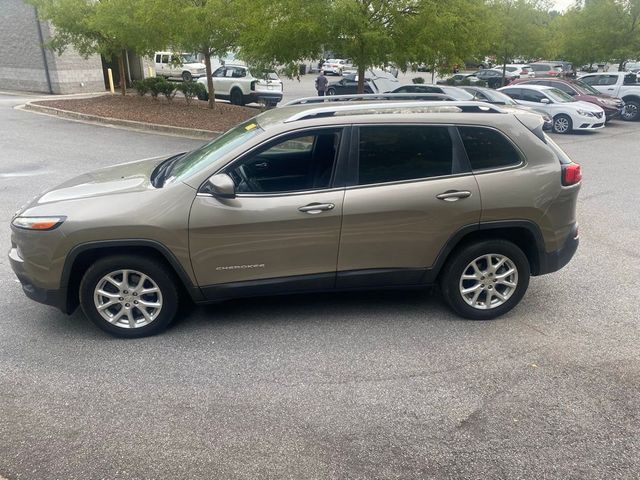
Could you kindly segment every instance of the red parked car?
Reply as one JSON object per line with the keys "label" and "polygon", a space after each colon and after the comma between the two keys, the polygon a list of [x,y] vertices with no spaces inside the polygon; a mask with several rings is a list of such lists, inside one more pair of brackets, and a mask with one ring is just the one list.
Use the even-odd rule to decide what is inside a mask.
{"label": "red parked car", "polygon": [[558,89],[572,96],[577,100],[591,103],[600,107],[604,110],[607,121],[620,116],[624,106],[624,100],[604,94],[587,84],[579,80],[550,78],[541,78],[539,79],[521,79],[515,80],[509,85],[524,84],[550,86]]}

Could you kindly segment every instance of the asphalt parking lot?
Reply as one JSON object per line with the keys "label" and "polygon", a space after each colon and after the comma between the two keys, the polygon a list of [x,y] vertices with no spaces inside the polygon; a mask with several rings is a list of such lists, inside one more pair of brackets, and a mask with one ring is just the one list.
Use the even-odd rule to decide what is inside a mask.
{"label": "asphalt parking lot", "polygon": [[[556,274],[533,278],[523,302],[505,317],[485,323],[458,319],[430,292],[407,292],[307,295],[234,301],[192,310],[163,335],[139,340],[117,340],[98,330],[77,311],[72,317],[26,299],[3,254],[0,263],[0,477],[15,479],[407,479],[411,478],[632,479],[640,472],[640,305],[637,287],[640,283],[639,145],[640,123],[615,122],[602,131],[554,137],[583,168],[584,183],[579,202],[581,245],[572,263]],[[15,110],[26,98],[0,94],[0,246],[9,250],[9,221],[14,211],[38,192],[80,172],[126,161],[183,151],[199,145],[198,141],[82,124]]]}

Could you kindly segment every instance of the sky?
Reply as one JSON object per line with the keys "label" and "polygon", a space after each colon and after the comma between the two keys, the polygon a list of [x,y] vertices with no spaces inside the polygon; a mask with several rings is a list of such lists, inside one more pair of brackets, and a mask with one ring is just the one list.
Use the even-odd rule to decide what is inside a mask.
{"label": "sky", "polygon": [[574,3],[574,0],[553,0],[554,8],[555,9],[559,11],[563,11],[564,10],[572,4]]}

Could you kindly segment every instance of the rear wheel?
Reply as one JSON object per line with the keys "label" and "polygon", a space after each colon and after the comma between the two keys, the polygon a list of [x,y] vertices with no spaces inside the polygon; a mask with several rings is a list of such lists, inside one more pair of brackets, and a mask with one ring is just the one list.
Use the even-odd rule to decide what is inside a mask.
{"label": "rear wheel", "polygon": [[559,114],[554,117],[553,122],[553,130],[555,133],[564,134],[571,132],[573,128],[571,118],[563,114]]}
{"label": "rear wheel", "polygon": [[528,259],[519,247],[510,242],[502,240],[489,240],[468,245],[457,252],[444,267],[441,285],[443,296],[451,308],[462,317],[475,320],[486,320],[495,318],[509,311],[519,303],[528,287],[530,275],[530,269]]}
{"label": "rear wheel", "polygon": [[242,92],[238,89],[236,88],[231,91],[230,98],[230,102],[235,105],[241,106],[244,105],[243,96]]}
{"label": "rear wheel", "polygon": [[182,74],[182,78],[184,82],[188,82],[192,80],[192,74],[188,71],[184,71]]}
{"label": "rear wheel", "polygon": [[625,100],[625,106],[622,113],[622,119],[626,121],[633,121],[637,120],[640,116],[640,101],[632,100]]}
{"label": "rear wheel", "polygon": [[152,335],[164,330],[174,318],[178,305],[178,294],[174,278],[170,271],[162,264],[144,257],[121,255],[102,258],[97,261],[87,270],[80,284],[80,303],[85,315],[104,331],[120,337],[134,338]]}

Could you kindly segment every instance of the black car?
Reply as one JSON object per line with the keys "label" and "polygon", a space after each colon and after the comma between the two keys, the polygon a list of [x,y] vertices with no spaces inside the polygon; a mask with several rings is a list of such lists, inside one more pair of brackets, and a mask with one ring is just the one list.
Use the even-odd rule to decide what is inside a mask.
{"label": "black car", "polygon": [[[327,95],[342,95],[357,94],[358,79],[356,74],[347,74],[349,75],[344,75],[342,79],[338,81],[330,83],[327,90]],[[365,77],[364,93],[375,93],[370,84],[370,79]]]}
{"label": "black car", "polygon": [[453,98],[455,100],[465,101],[474,99],[472,95],[458,87],[441,85],[421,84],[406,84],[408,85],[403,85],[387,93],[397,93],[438,94],[443,94]]}
{"label": "black car", "polygon": [[[489,88],[498,88],[502,86],[502,71],[495,69],[486,69],[482,70],[479,70],[472,75],[485,82]],[[510,73],[511,72],[505,71],[505,85],[509,83],[512,79],[517,77]]]}

